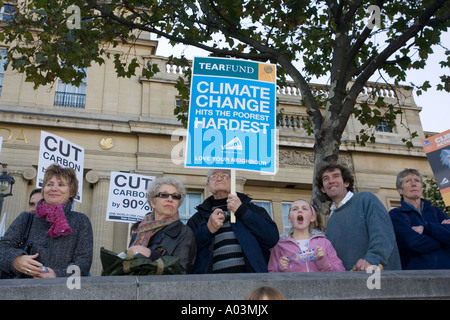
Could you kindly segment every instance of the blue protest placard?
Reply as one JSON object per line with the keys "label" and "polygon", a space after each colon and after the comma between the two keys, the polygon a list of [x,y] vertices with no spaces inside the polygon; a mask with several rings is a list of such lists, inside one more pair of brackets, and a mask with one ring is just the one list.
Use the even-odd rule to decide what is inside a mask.
{"label": "blue protest placard", "polygon": [[185,163],[185,167],[239,169],[276,174],[276,65],[245,60],[206,57],[194,58],[191,86],[191,92],[188,122],[187,149]]}

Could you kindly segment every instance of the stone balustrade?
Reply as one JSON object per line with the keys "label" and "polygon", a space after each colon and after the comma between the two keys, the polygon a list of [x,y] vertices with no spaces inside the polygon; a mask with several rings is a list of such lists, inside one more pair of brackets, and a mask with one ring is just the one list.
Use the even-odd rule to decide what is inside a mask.
{"label": "stone balustrade", "polygon": [[369,273],[363,272],[329,272],[307,273],[230,274],[204,275],[125,276],[103,277],[99,276],[94,277],[43,279],[26,279],[0,280],[0,300],[12,299],[29,300],[43,299],[50,300],[208,300],[243,300],[250,290],[262,286],[272,286],[280,290],[286,299],[359,299],[450,299],[450,270],[421,270],[419,271],[385,271]]}
{"label": "stone balustrade", "polygon": [[[389,99],[395,102],[397,99],[400,104],[413,103],[412,96],[412,92],[408,87],[402,86],[396,86],[384,83],[367,82],[360,94],[359,98],[362,100],[368,98],[374,102],[379,98]],[[155,58],[153,62],[157,62],[162,72],[156,77],[168,78],[173,79],[183,75],[186,67],[182,67],[170,62],[166,59],[160,57],[156,60]],[[287,81],[285,86],[277,88],[277,94],[278,98],[283,99],[287,99],[291,102],[292,98],[298,101],[299,105],[301,102],[301,93],[299,87],[298,89],[293,81]],[[328,97],[328,85],[318,84],[310,84],[310,88],[315,96],[320,96],[324,98]]]}

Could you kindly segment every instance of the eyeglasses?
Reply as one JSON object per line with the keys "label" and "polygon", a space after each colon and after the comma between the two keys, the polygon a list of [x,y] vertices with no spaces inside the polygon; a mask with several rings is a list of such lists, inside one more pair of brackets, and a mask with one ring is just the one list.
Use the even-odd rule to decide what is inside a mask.
{"label": "eyeglasses", "polygon": [[225,180],[230,178],[230,174],[228,173],[224,173],[222,174],[214,174],[210,176],[210,180],[218,180],[216,179],[221,178]]}
{"label": "eyeglasses", "polygon": [[157,197],[158,197],[166,199],[170,197],[172,198],[170,199],[177,200],[181,200],[182,196],[179,194],[173,194],[163,193],[159,193],[154,196]]}

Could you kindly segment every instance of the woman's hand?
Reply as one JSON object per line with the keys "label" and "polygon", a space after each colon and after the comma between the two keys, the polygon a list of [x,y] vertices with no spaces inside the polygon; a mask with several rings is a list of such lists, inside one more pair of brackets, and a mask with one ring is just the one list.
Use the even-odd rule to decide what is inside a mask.
{"label": "woman's hand", "polygon": [[36,274],[41,271],[40,269],[43,265],[37,261],[35,260],[38,256],[39,254],[37,253],[33,255],[21,255],[15,258],[13,262],[13,265],[15,269],[19,272],[32,276],[34,274]]}
{"label": "woman's hand", "polygon": [[21,255],[15,258],[13,262],[13,266],[17,271],[27,275],[33,276],[39,274],[42,270],[40,269],[43,265],[39,262],[35,260],[38,256],[39,254],[37,253],[33,255]]}
{"label": "woman's hand", "polygon": [[35,275],[33,275],[33,278],[56,278],[56,274],[53,269],[52,269],[48,267],[47,266],[46,271],[45,271],[41,269],[39,273]]}
{"label": "woman's hand", "polygon": [[139,253],[147,257],[148,258],[150,257],[151,251],[149,248],[139,245],[135,245],[128,248],[128,250],[132,251],[135,255]]}
{"label": "woman's hand", "polygon": [[423,234],[424,226],[418,225],[420,226],[412,226],[412,229],[416,232],[420,234]]}

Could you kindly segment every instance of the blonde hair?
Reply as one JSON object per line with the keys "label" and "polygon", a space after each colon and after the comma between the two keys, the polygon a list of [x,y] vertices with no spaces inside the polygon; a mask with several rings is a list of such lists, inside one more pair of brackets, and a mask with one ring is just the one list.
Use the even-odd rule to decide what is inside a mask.
{"label": "blonde hair", "polygon": [[250,291],[245,298],[245,300],[285,300],[285,298],[281,292],[277,289],[273,287],[267,286],[261,286]]}

